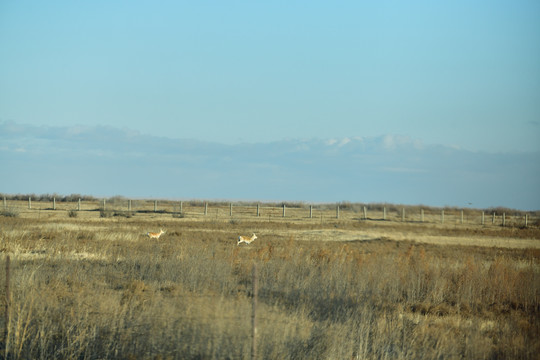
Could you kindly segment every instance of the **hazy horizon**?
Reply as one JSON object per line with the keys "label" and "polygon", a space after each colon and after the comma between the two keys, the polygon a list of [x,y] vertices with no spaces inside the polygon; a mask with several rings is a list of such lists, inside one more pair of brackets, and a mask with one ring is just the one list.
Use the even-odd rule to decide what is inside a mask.
{"label": "hazy horizon", "polygon": [[536,181],[540,176],[539,152],[503,153],[474,152],[445,145],[426,144],[410,137],[387,134],[383,136],[316,139],[293,139],[264,143],[241,143],[233,145],[187,139],[151,136],[128,129],[101,126],[91,127],[47,127],[0,122],[0,157],[8,171],[0,180],[0,193],[70,194],[76,193],[101,197],[122,196],[136,198],[278,201],[321,203],[350,202],[415,205],[487,208],[504,207],[525,210],[540,210],[540,193]]}

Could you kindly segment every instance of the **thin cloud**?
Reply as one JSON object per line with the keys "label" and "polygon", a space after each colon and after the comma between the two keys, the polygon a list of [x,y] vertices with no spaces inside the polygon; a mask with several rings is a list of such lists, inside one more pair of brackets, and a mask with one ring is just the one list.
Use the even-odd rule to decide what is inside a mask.
{"label": "thin cloud", "polygon": [[[164,197],[282,199],[310,201],[351,201],[374,202],[387,201],[406,204],[457,205],[472,201],[476,206],[502,206],[525,209],[540,209],[540,195],[537,185],[540,175],[538,154],[507,154],[503,156],[456,149],[441,145],[418,146],[419,142],[406,136],[391,135],[369,138],[351,137],[327,140],[292,140],[270,143],[228,145],[206,142],[144,135],[124,129],[105,127],[59,127],[30,126],[0,122],[0,157],[2,164],[13,170],[2,177],[2,192],[11,193],[66,192],[62,187],[80,184],[76,192],[107,195],[113,188],[116,196],[123,188],[126,193],[121,195],[143,197],[149,194]],[[48,169],[63,174],[61,182],[52,174],[47,174]],[[35,178],[36,168],[43,177]],[[102,174],[117,174],[103,178]]]}

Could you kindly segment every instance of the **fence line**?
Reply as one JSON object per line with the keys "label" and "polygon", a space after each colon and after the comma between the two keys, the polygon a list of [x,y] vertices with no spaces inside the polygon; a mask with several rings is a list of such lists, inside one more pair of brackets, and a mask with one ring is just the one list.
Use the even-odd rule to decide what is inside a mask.
{"label": "fence line", "polygon": [[[85,201],[78,199],[74,202],[57,202],[56,198],[52,198],[52,207],[43,207],[44,201],[33,201],[29,196],[28,201],[28,211],[47,210],[107,211],[128,212],[132,215],[136,213],[153,213],[170,214],[178,218],[192,218],[205,217],[212,215],[223,218],[228,215],[230,219],[243,218],[258,218],[264,216],[275,221],[279,218],[288,219],[317,219],[329,221],[333,218],[337,220],[348,221],[360,221],[375,220],[392,221],[430,223],[469,225],[481,225],[486,226],[485,211],[458,209],[451,210],[445,209],[438,210],[432,208],[402,207],[398,209],[390,206],[390,211],[386,206],[370,210],[369,206],[343,207],[339,204],[335,205],[335,216],[331,215],[332,206],[327,204],[318,206],[311,205],[297,206],[287,206],[284,202],[281,206],[271,205],[264,206],[259,203],[251,205],[240,204],[231,202],[227,203],[189,202],[185,205],[183,201],[134,200],[128,199],[107,201],[106,199],[91,201]],[[491,217],[491,225],[498,226],[529,227],[532,223],[537,225],[540,220],[536,214],[522,213],[510,215],[505,212],[500,213],[492,212]],[[21,200],[8,200],[4,195],[3,200],[4,212],[14,208],[24,212],[24,206]],[[439,211],[440,219],[436,220],[436,211]],[[320,216],[316,216],[315,212],[319,212]]]}

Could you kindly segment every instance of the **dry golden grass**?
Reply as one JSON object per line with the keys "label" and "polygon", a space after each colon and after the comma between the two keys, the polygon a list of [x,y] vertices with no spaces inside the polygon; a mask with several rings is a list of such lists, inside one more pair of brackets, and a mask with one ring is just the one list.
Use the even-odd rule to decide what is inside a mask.
{"label": "dry golden grass", "polygon": [[[171,213],[154,213],[151,201],[147,212],[139,212],[130,217],[121,216],[101,217],[97,202],[70,218],[67,209],[52,211],[34,201],[32,210],[20,208],[18,217],[0,217],[1,283],[3,284],[6,255],[11,257],[11,301],[7,336],[2,337],[1,356],[12,358],[97,358],[246,359],[250,357],[252,265],[259,264],[258,350],[260,359],[309,359],[510,358],[536,359],[540,350],[540,229],[533,227],[438,223],[435,216],[430,222],[360,220],[358,213],[342,211],[338,220],[333,209],[321,210],[322,216],[306,217],[306,208],[288,209],[285,219],[279,206],[264,210],[259,218],[251,214],[255,207],[235,208],[231,218],[227,204],[211,207],[205,217],[199,207],[184,203],[184,217],[173,217]],[[236,246],[237,235],[255,232],[259,238],[249,245]],[[168,232],[158,240],[148,238],[144,234],[164,228]],[[1,286],[1,308],[5,309],[5,288]],[[5,329],[4,317],[0,319],[0,329]]]}

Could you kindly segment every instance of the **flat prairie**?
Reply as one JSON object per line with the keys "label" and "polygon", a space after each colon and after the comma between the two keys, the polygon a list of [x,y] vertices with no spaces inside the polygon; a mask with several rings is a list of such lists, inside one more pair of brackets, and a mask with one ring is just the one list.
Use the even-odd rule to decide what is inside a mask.
{"label": "flat prairie", "polygon": [[[1,354],[3,358],[244,359],[252,358],[267,359],[399,359],[422,358],[453,359],[537,359],[540,348],[540,225],[533,213],[525,220],[522,213],[495,214],[471,210],[402,208],[398,206],[367,208],[347,204],[338,210],[335,206],[244,204],[134,201],[128,205],[124,199],[105,202],[57,203],[54,210],[49,202],[10,201],[0,217],[0,308]],[[254,243],[236,245],[238,236],[258,235]],[[159,240],[147,238],[146,234],[166,230]],[[256,334],[253,338],[253,313],[256,320]],[[254,300],[254,281],[259,289]]]}

